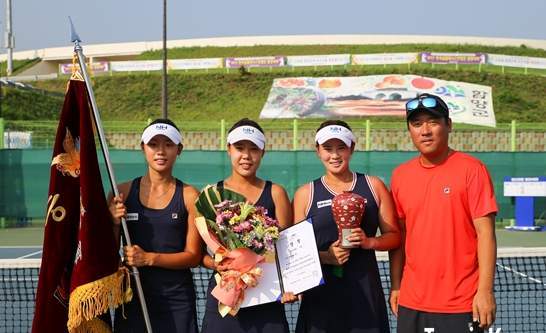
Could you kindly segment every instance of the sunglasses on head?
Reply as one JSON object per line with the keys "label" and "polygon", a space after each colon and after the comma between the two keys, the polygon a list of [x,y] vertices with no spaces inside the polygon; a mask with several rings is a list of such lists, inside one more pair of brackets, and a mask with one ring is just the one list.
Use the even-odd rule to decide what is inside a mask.
{"label": "sunglasses on head", "polygon": [[406,103],[406,107],[407,115],[418,109],[423,109],[421,108],[430,109],[447,115],[449,113],[447,104],[437,97],[429,95],[421,95],[411,100]]}

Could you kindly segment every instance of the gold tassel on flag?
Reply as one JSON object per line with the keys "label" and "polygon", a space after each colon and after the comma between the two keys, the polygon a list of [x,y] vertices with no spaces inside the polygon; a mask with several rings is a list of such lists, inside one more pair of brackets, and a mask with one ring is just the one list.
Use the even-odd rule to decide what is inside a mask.
{"label": "gold tassel on flag", "polygon": [[[130,283],[129,273],[128,269],[124,267],[120,267],[118,271],[113,274],[98,280],[87,283],[78,287],[71,292],[69,301],[68,322],[67,324],[69,332],[79,332],[82,327],[87,327],[90,321],[106,312],[109,308],[116,307],[131,300],[132,296],[132,290],[128,287]],[[102,330],[95,324],[97,330],[93,330],[93,332],[111,332],[110,326],[104,325],[107,330]],[[88,332],[88,330],[83,331]]]}

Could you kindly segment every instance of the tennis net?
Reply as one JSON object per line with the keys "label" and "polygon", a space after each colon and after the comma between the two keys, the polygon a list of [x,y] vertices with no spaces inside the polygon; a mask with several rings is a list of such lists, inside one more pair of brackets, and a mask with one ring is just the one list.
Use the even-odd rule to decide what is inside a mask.
{"label": "tennis net", "polygon": [[[502,332],[519,332],[542,333],[546,331],[546,248],[503,248],[498,251],[495,282],[495,293],[497,301],[497,317],[493,332],[500,328]],[[31,326],[34,310],[34,304],[39,271],[40,259],[1,259],[0,264],[0,332],[28,332]],[[204,314],[207,286],[211,272],[202,268],[193,270],[197,296],[197,308],[199,325]],[[389,277],[389,267],[386,253],[377,253],[378,261],[384,293],[388,297],[390,282]],[[294,331],[298,313],[299,303],[286,305],[286,312],[291,331]],[[391,331],[396,332],[396,322],[394,317],[389,311],[389,316]]]}

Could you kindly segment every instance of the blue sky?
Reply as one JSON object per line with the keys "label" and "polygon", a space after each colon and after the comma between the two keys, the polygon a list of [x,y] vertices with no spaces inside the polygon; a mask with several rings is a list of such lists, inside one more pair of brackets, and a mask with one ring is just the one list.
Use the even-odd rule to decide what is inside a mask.
{"label": "blue sky", "polygon": [[[193,0],[168,0],[168,39],[174,39],[225,36],[267,35],[328,34],[405,34],[474,36],[546,39],[546,0],[540,0],[462,0],[452,1],[410,0],[338,0],[334,1],[314,0],[277,0],[263,1],[233,0],[229,1]],[[70,46],[68,16],[72,17],[84,44],[162,40],[162,0],[12,0],[13,14],[13,26],[16,43],[16,51],[61,46]],[[0,20],[2,36],[5,30],[5,0],[0,0]]]}

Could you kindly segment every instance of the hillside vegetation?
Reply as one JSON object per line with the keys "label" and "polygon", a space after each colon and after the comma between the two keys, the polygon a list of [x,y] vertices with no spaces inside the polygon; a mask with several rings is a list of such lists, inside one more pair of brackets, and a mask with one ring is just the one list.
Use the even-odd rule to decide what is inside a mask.
{"label": "hillside vegetation", "polygon": [[61,109],[64,98],[63,94],[59,93],[45,93],[42,91],[23,89],[11,88],[2,88],[1,113],[1,117],[10,120],[46,120],[57,119]]}
{"label": "hillside vegetation", "polygon": [[[29,68],[40,62],[40,58],[32,58],[34,59],[17,60],[13,60],[13,71],[12,75],[17,75]],[[7,63],[6,61],[2,61],[1,63],[0,61],[0,76],[6,76],[7,67]]]}
{"label": "hillside vegetation", "polygon": [[[473,83],[491,86],[493,90],[493,101],[497,122],[504,123],[514,120],[530,123],[542,123],[546,121],[546,77],[542,75],[505,74],[488,71],[477,72],[477,66],[461,66],[458,70],[448,66],[413,65],[409,68],[404,66],[353,66],[328,68],[324,67],[291,70],[285,69],[247,71],[187,72],[169,72],[169,116],[178,121],[210,122],[225,119],[229,122],[244,117],[257,118],[267,98],[273,79],[280,77],[307,76],[353,76],[387,74],[416,74],[440,79]],[[161,76],[158,71],[148,74],[117,74],[113,76],[98,76],[93,78],[93,86],[103,121],[144,121],[149,118],[157,118],[161,113]],[[182,58],[269,55],[392,52],[425,51],[452,52],[484,52],[546,57],[546,50],[539,50],[523,47],[491,47],[475,45],[372,45],[340,46],[279,46],[183,48],[169,50],[169,58]],[[5,98],[2,107],[2,116],[9,120],[33,119],[38,120],[51,120],[57,118],[63,100],[57,96],[46,96],[30,92],[12,92],[8,89],[4,89]],[[37,88],[55,92],[65,93],[67,77],[55,80],[32,82]],[[142,53],[140,59],[159,59],[160,51]],[[373,118],[373,121],[400,122],[401,118]]]}
{"label": "hillside vegetation", "polygon": [[[452,45],[450,44],[398,44],[388,45],[383,45],[262,45],[243,47],[194,47],[169,49],[167,54],[169,59],[194,58],[227,57],[280,55],[282,56],[301,55],[338,54],[350,53],[348,54],[374,53],[415,52],[465,52],[472,53],[476,52],[525,56],[540,57],[546,57],[546,50],[529,48],[524,45],[517,47],[503,47],[463,44]],[[139,57],[140,60],[147,60],[162,59],[162,54],[161,50],[143,52]]]}
{"label": "hillside vegetation", "polygon": [[[192,74],[170,73],[169,78],[169,116],[182,121],[187,120],[199,121],[224,119],[233,120],[243,117],[257,118],[267,98],[273,79],[278,77],[295,76],[350,76],[380,74],[403,72],[379,68],[372,71],[356,68],[345,70],[340,69],[334,70],[300,71],[280,73],[234,74]],[[492,86],[493,92],[493,103],[498,122],[508,122],[513,119],[523,122],[544,122],[546,118],[546,77],[542,77],[434,70],[430,69],[417,74],[447,80],[460,81]],[[156,74],[97,77],[93,80],[95,94],[104,120],[143,120],[156,117],[160,114],[161,102],[161,76]],[[36,82],[41,89],[57,91],[65,91],[66,80]],[[379,121],[401,120],[397,118],[386,117],[382,119],[374,118]]]}

